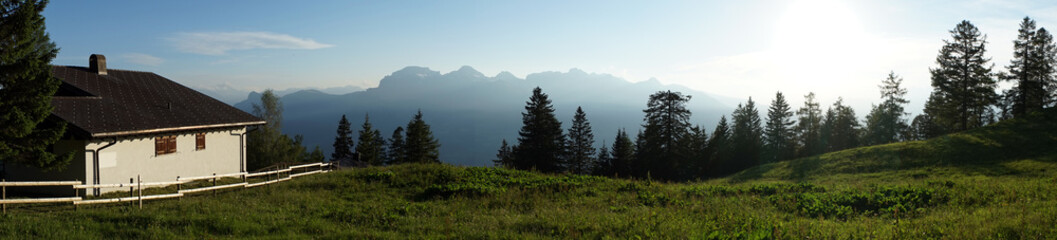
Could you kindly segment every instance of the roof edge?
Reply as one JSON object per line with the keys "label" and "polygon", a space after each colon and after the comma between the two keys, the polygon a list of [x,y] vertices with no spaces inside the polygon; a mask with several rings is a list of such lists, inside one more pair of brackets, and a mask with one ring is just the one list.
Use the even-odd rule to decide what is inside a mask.
{"label": "roof edge", "polygon": [[261,125],[266,124],[266,121],[255,121],[251,122],[229,123],[222,124],[202,125],[167,128],[163,128],[143,130],[138,130],[114,132],[92,133],[91,137],[95,138],[124,136],[131,135],[146,134],[179,131],[193,130],[215,128],[246,126]]}

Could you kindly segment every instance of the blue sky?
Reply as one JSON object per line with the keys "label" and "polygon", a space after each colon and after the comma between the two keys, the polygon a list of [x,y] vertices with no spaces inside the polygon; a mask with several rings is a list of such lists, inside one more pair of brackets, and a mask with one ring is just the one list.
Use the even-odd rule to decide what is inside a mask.
{"label": "blue sky", "polygon": [[490,76],[506,70],[520,77],[541,71],[566,71],[573,68],[619,76],[633,82],[655,78],[664,83],[679,84],[710,93],[742,99],[751,96],[759,102],[769,102],[775,91],[783,91],[796,108],[806,93],[813,90],[825,106],[841,96],[863,116],[878,98],[877,86],[890,70],[903,77],[910,92],[910,111],[919,112],[930,90],[928,70],[949,30],[962,20],[970,20],[988,36],[988,54],[998,71],[1008,64],[1020,18],[1031,16],[1042,27],[1057,28],[1057,1],[927,1],[899,0],[853,1],[823,0],[753,1],[290,1],[88,1],[53,0],[44,12],[49,33],[61,50],[53,64],[85,66],[91,53],[106,54],[110,68],[152,71],[194,88],[233,88],[247,90],[348,86],[373,87],[383,76],[407,66],[422,66],[446,73],[467,64]]}

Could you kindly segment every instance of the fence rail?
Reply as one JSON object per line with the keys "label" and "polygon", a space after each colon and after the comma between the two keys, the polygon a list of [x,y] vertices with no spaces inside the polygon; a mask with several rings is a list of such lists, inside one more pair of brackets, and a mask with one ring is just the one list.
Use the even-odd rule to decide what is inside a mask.
{"label": "fence rail", "polygon": [[[253,173],[243,172],[227,174],[187,177],[177,177],[175,181],[155,182],[147,182],[137,181],[128,183],[108,184],[86,184],[81,181],[39,181],[9,182],[0,179],[0,187],[2,191],[0,202],[5,213],[8,204],[57,203],[71,202],[74,206],[88,204],[97,204],[138,201],[142,209],[142,200],[150,200],[182,197],[188,194],[212,191],[215,195],[217,190],[233,188],[248,188],[282,182],[298,177],[315,174],[329,172],[327,168],[332,167],[332,163],[313,163],[291,166],[281,169]],[[85,199],[81,196],[69,197],[7,199],[7,187],[38,187],[40,186],[70,186],[79,196],[79,190],[111,188],[129,188],[130,196],[126,197],[95,199]],[[177,185],[176,193],[169,193],[149,195],[143,195],[143,189],[149,187],[170,186]],[[208,180],[214,185],[187,189],[182,188],[182,185],[201,180]],[[241,182],[222,185],[217,185],[218,179],[238,177],[243,181]],[[268,177],[263,181],[250,183],[249,178]],[[311,168],[318,167],[318,169],[297,171],[295,169]]]}

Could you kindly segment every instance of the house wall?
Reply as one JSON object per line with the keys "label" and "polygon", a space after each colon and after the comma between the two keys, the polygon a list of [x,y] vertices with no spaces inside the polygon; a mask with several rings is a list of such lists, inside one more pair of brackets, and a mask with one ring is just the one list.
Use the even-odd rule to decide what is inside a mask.
{"label": "house wall", "polygon": [[[73,153],[73,157],[70,163],[63,168],[49,171],[43,171],[39,168],[16,164],[6,164],[4,171],[6,181],[84,181],[87,179],[83,171],[86,167],[85,162],[85,154],[83,154],[87,141],[83,140],[60,140],[53,146],[53,152],[58,154]],[[53,187],[9,187],[8,191],[38,194],[69,196],[73,196],[74,192],[70,186],[57,186]]]}
{"label": "house wall", "polygon": [[[130,179],[134,180],[138,177],[144,182],[160,182],[175,181],[177,176],[188,177],[204,176],[216,173],[217,175],[243,172],[245,165],[243,161],[245,139],[239,136],[247,130],[244,126],[237,128],[215,129],[206,130],[206,149],[196,150],[195,134],[201,132],[187,132],[142,136],[117,138],[115,144],[98,152],[98,184],[129,183]],[[175,153],[156,155],[155,148],[155,137],[177,135],[177,148]],[[84,157],[84,175],[90,182],[94,182],[96,162],[88,152]],[[86,149],[98,149],[107,145],[116,139],[94,139],[86,144]],[[128,190],[110,188],[101,190],[104,192]]]}

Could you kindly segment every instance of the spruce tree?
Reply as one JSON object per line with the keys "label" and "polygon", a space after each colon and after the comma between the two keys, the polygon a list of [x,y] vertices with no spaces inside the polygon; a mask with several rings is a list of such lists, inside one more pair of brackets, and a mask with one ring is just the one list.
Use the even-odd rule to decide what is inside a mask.
{"label": "spruce tree", "polygon": [[579,174],[590,174],[591,166],[595,165],[596,157],[596,150],[593,146],[594,142],[594,136],[592,132],[591,126],[586,117],[581,107],[578,107],[575,113],[572,125],[568,130],[568,135],[566,144],[567,148],[567,155],[566,159],[567,165],[567,170],[572,173]]}
{"label": "spruce tree", "polygon": [[388,148],[388,144],[386,140],[379,129],[375,129],[373,133],[374,137],[374,144],[378,149],[378,158],[381,165],[386,165],[389,163]]}
{"label": "spruce tree", "polygon": [[991,72],[991,68],[988,64],[989,58],[984,57],[985,52],[986,36],[982,36],[978,29],[968,21],[963,21],[950,31],[953,40],[944,40],[945,44],[941,49],[936,59],[938,67],[930,69],[933,91],[928,103],[932,108],[930,113],[938,124],[951,131],[962,131],[982,126],[989,122],[993,112],[991,108],[998,100],[995,90],[996,84]]}
{"label": "spruce tree", "polygon": [[798,120],[795,128],[798,149],[796,155],[799,157],[811,156],[820,154],[824,151],[825,147],[822,140],[822,125],[823,115],[819,104],[815,99],[815,95],[813,92],[806,95],[804,105],[797,112]]}
{"label": "spruce tree", "polygon": [[644,170],[654,178],[669,179],[678,179],[677,170],[685,165],[686,159],[681,158],[680,153],[686,151],[677,143],[689,133],[691,112],[686,108],[686,104],[692,96],[684,95],[680,92],[660,91],[649,97],[647,109],[642,111],[645,113],[643,131],[641,136],[642,142],[637,153],[639,162],[643,164]]}
{"label": "spruce tree", "polygon": [[508,168],[512,166],[513,155],[513,147],[510,146],[505,139],[503,139],[496,155],[496,159],[492,160],[495,167],[506,167]]}
{"label": "spruce tree", "polygon": [[713,132],[708,142],[707,148],[707,152],[709,159],[708,164],[704,167],[709,177],[715,177],[723,175],[729,172],[732,167],[730,167],[732,154],[731,134],[727,119],[723,115],[721,118]]}
{"label": "spruce tree", "polygon": [[424,122],[421,110],[419,110],[411,121],[407,124],[406,139],[403,151],[405,154],[405,161],[412,163],[439,163],[439,149],[440,145],[438,141],[434,138],[429,125]]}
{"label": "spruce tree", "polygon": [[404,140],[404,131],[403,127],[398,126],[393,132],[391,137],[389,141],[388,151],[387,156],[389,157],[388,162],[389,165],[397,164],[406,163],[406,153],[404,150],[406,144]]}
{"label": "spruce tree", "polygon": [[903,117],[908,114],[904,110],[904,105],[909,103],[904,97],[907,92],[907,89],[901,87],[902,79],[894,74],[894,72],[890,72],[888,76],[879,87],[880,87],[882,102],[878,105],[874,105],[871,111],[866,117],[866,126],[865,130],[864,143],[868,145],[882,144],[895,142],[901,139],[909,139],[905,136],[902,136],[909,126]]}
{"label": "spruce tree", "polygon": [[365,120],[361,127],[358,138],[359,142],[355,149],[360,158],[359,160],[371,165],[376,166],[384,165],[385,161],[381,156],[383,146],[379,145],[378,139],[382,137],[377,135],[376,130],[373,129],[372,125],[369,121],[369,115],[365,115]]}
{"label": "spruce tree", "polygon": [[765,143],[764,145],[765,153],[764,163],[781,161],[792,158],[795,152],[795,148],[793,126],[794,124],[792,111],[781,92],[777,92],[776,96],[768,110],[768,114],[765,132]]}
{"label": "spruce tree", "polygon": [[612,176],[614,172],[613,169],[610,151],[604,140],[602,146],[599,150],[597,154],[596,161],[592,169],[592,175],[601,176]]}
{"label": "spruce tree", "polygon": [[565,142],[560,123],[555,116],[553,107],[547,95],[543,93],[541,88],[535,87],[532,95],[526,103],[525,110],[522,114],[523,125],[519,133],[518,148],[514,150],[514,169],[535,169],[542,172],[551,173],[564,171],[563,164],[564,146]]}
{"label": "spruce tree", "polygon": [[630,177],[635,172],[633,168],[635,161],[636,151],[636,146],[624,129],[620,129],[617,133],[611,149],[611,155],[610,160],[614,176],[621,176]]}
{"label": "spruce tree", "polygon": [[708,164],[710,156],[708,152],[708,135],[705,128],[698,126],[690,127],[688,132],[684,137],[680,139],[680,147],[683,151],[679,153],[680,157],[684,162],[677,172],[679,179],[698,179],[706,177]]}
{"label": "spruce tree", "polygon": [[1052,37],[1044,28],[1036,30],[1035,21],[1025,17],[1020,25],[1018,37],[1014,42],[1014,56],[1007,68],[1008,74],[1003,75],[1002,80],[1014,82],[1014,86],[1005,92],[1004,97],[1008,102],[1009,113],[1014,117],[1020,117],[1032,112],[1041,110],[1052,102],[1053,98],[1052,90],[1057,86],[1054,73],[1057,62],[1057,48],[1054,44]]}
{"label": "spruce tree", "polygon": [[860,126],[854,111],[851,107],[843,105],[842,98],[838,98],[831,108],[827,109],[826,117],[824,121],[822,133],[827,144],[827,151],[837,151],[859,146],[860,130]]}
{"label": "spruce tree", "polygon": [[341,120],[339,120],[337,131],[337,135],[333,144],[334,150],[332,153],[331,160],[335,161],[343,159],[352,159],[353,155],[353,148],[354,142],[351,136],[351,124],[343,113]]}
{"label": "spruce tree", "polygon": [[72,160],[73,152],[56,155],[47,149],[62,137],[65,131],[65,123],[55,118],[49,118],[52,110],[51,101],[52,97],[61,84],[60,80],[52,76],[51,60],[55,58],[59,50],[51,40],[45,28],[45,19],[41,14],[48,1],[2,1],[0,5],[0,48],[0,166],[5,162],[37,167],[47,170],[64,168]]}
{"label": "spruce tree", "polygon": [[755,103],[750,97],[746,104],[738,106],[732,115],[733,120],[732,137],[733,148],[732,153],[732,163],[733,171],[740,171],[755,166],[760,163],[761,151],[763,143],[763,131],[758,111],[755,107]]}

